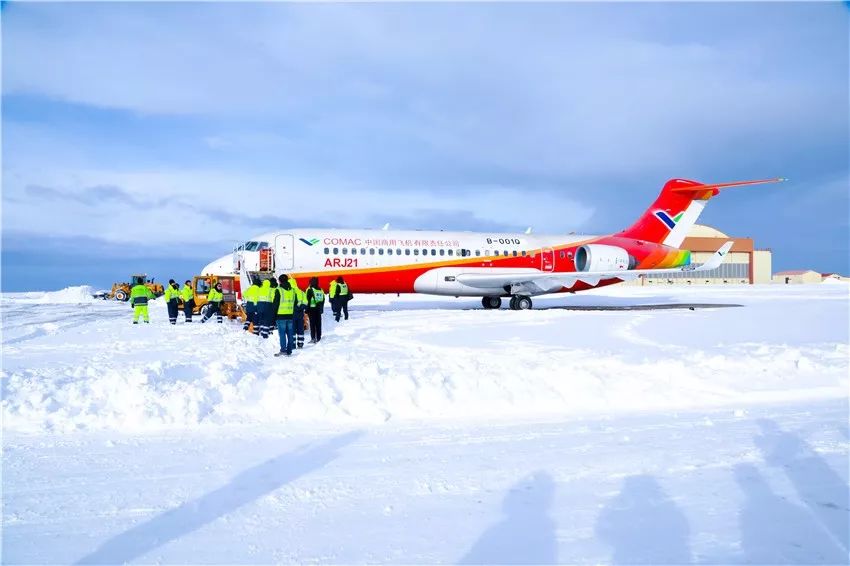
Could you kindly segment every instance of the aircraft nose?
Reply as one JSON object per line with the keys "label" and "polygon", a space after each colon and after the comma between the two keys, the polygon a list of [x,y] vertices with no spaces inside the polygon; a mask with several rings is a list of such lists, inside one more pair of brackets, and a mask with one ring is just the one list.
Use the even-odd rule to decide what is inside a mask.
{"label": "aircraft nose", "polygon": [[233,273],[232,256],[223,256],[211,262],[204,267],[201,272],[202,275],[225,275]]}

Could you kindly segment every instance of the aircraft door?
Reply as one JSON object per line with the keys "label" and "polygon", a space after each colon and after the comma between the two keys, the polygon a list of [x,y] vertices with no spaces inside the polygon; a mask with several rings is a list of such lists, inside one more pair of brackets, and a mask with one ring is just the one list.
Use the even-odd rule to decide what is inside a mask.
{"label": "aircraft door", "polygon": [[555,254],[553,248],[543,248],[541,251],[541,271],[551,272],[554,270],[555,258]]}
{"label": "aircraft door", "polygon": [[292,270],[294,266],[294,237],[290,234],[280,234],[275,237],[274,249],[275,257],[275,270],[279,272],[287,272]]}

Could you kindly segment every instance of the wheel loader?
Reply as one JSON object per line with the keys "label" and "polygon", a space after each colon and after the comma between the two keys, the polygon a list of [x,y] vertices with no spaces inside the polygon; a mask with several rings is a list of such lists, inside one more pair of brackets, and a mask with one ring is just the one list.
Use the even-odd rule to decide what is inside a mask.
{"label": "wheel loader", "polygon": [[131,276],[130,283],[122,282],[118,283],[114,283],[111,290],[104,298],[108,298],[120,301],[125,301],[129,300],[131,289],[138,284],[143,284],[157,297],[162,296],[165,290],[162,284],[154,282],[154,278],[148,279],[146,274],[136,274]]}
{"label": "wheel loader", "polygon": [[[193,314],[205,316],[210,307],[207,299],[209,291],[217,283],[222,283],[223,300],[221,304],[221,314],[231,320],[238,318],[243,321],[246,315],[238,300],[239,290],[238,276],[211,275],[193,276],[192,287],[194,291],[194,303]],[[182,312],[183,302],[180,297],[179,307]]]}

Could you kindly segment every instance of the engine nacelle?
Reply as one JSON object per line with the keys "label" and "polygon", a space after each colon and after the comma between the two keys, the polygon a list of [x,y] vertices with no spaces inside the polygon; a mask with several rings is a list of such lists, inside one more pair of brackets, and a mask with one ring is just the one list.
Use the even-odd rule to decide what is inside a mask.
{"label": "engine nacelle", "polygon": [[575,267],[577,272],[614,271],[623,271],[634,269],[637,263],[636,259],[628,253],[625,249],[615,246],[599,244],[588,244],[579,247],[576,251],[575,256]]}

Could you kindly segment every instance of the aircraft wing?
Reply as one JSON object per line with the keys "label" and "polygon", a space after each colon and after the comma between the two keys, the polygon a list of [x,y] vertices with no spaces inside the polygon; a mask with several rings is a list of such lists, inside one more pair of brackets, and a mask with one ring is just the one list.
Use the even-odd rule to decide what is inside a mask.
{"label": "aircraft wing", "polygon": [[455,280],[465,285],[485,289],[508,286],[517,287],[516,292],[524,291],[532,293],[540,293],[553,292],[563,287],[571,287],[578,281],[591,285],[597,285],[601,280],[610,279],[630,280],[642,275],[662,275],[686,273],[697,273],[717,269],[733,245],[731,241],[720,247],[708,261],[699,266],[688,265],[674,268],[658,269],[640,269],[617,271],[571,272],[555,273],[485,274],[458,274]]}

